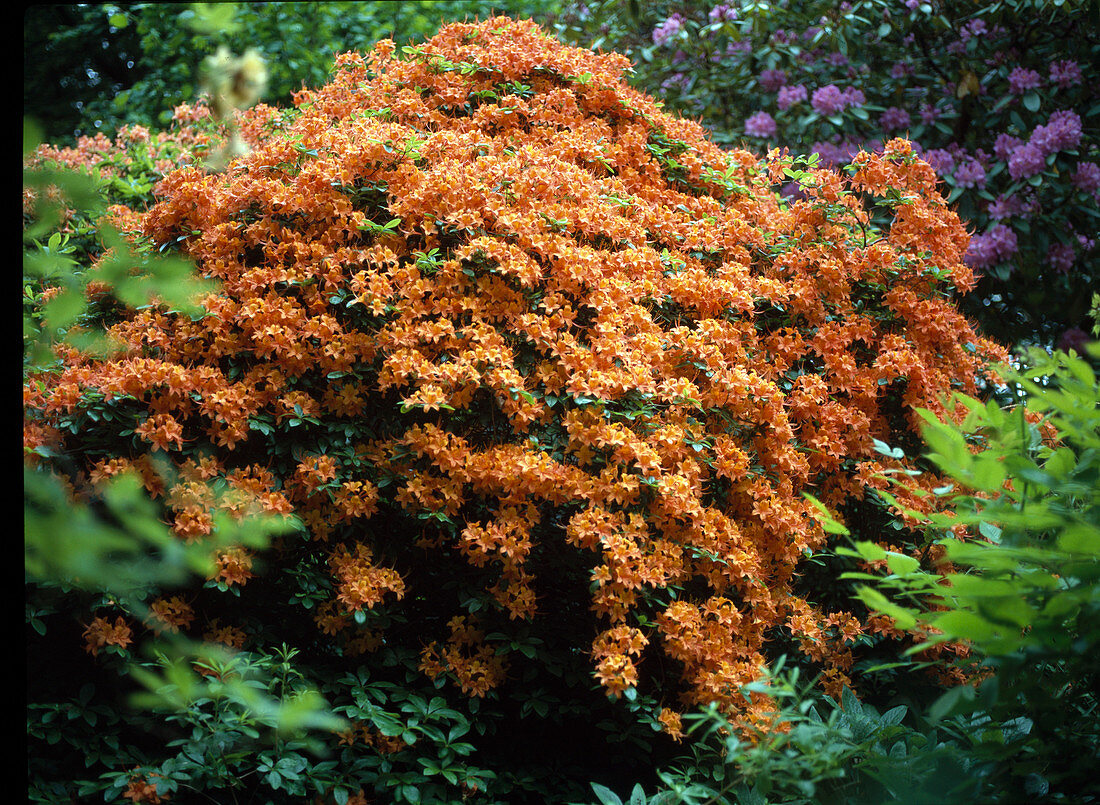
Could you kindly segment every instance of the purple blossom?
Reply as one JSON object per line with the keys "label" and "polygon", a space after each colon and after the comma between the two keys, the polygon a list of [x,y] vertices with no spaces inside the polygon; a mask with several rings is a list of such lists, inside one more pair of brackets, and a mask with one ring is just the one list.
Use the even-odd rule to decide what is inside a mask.
{"label": "purple blossom", "polygon": [[1023,141],[1006,133],[1001,133],[996,139],[994,145],[994,152],[997,157],[1006,162],[1012,154],[1023,145]]}
{"label": "purple blossom", "polygon": [[1010,175],[1014,179],[1028,178],[1041,172],[1046,167],[1044,154],[1038,146],[1030,142],[1012,153],[1008,160],[1008,167]]}
{"label": "purple blossom", "polygon": [[691,81],[691,77],[688,73],[676,72],[662,82],[661,87],[663,91],[675,90],[681,92],[686,91]]}
{"label": "purple blossom", "polygon": [[1073,327],[1064,332],[1057,343],[1056,349],[1067,352],[1071,350],[1077,351],[1079,354],[1083,354],[1085,345],[1089,343],[1090,339],[1087,333],[1079,327]]}
{"label": "purple blossom", "polygon": [[920,115],[922,123],[926,125],[932,125],[939,117],[939,112],[935,107],[927,103],[923,103],[920,109]]}
{"label": "purple blossom", "polygon": [[779,89],[777,101],[779,110],[785,110],[798,103],[807,100],[808,96],[808,92],[805,86],[799,85],[797,86],[784,86]]}
{"label": "purple blossom", "polygon": [[986,171],[979,161],[973,158],[969,158],[957,167],[954,177],[957,186],[964,188],[981,188],[985,186],[986,178]]}
{"label": "purple blossom", "polygon": [[1060,150],[1066,150],[1076,148],[1080,143],[1082,132],[1081,118],[1073,110],[1063,110],[1052,113],[1046,126],[1038,126],[1032,133],[1029,143],[1038,147],[1045,156]]}
{"label": "purple blossom", "polygon": [[1072,177],[1072,184],[1078,189],[1086,193],[1092,194],[1096,197],[1100,192],[1100,167],[1097,163],[1085,162],[1081,162]]}
{"label": "purple blossom", "polygon": [[708,17],[711,23],[717,23],[730,21],[731,22],[738,18],[738,12],[733,6],[723,3],[712,8],[709,13]]}
{"label": "purple blossom", "polygon": [[847,106],[862,106],[866,100],[864,93],[860,89],[853,87],[848,87],[843,94],[844,100]]}
{"label": "purple blossom", "polygon": [[654,29],[652,34],[653,42],[659,46],[664,44],[679,34],[683,27],[685,20],[683,16],[677,13],[673,13]]}
{"label": "purple blossom", "polygon": [[910,11],[914,11],[918,9],[920,5],[921,0],[906,0],[905,5]]}
{"label": "purple blossom", "polygon": [[[819,163],[825,167],[837,167],[849,163],[854,156],[861,150],[861,145],[851,141],[840,141],[839,137],[834,137],[832,141],[815,142],[811,148],[811,152],[819,154]],[[864,150],[874,150],[874,144],[867,143]]]}
{"label": "purple blossom", "polygon": [[1008,76],[1009,86],[1009,91],[1014,95],[1021,95],[1030,90],[1037,89],[1041,84],[1041,76],[1035,71],[1021,67],[1017,67],[1012,70]]}
{"label": "purple blossom", "polygon": [[891,67],[891,77],[896,80],[901,80],[914,73],[914,69],[912,65],[907,62],[898,61]]}
{"label": "purple blossom", "polygon": [[780,190],[780,195],[786,199],[796,201],[803,200],[808,196],[799,182],[787,182]]}
{"label": "purple blossom", "polygon": [[955,160],[951,152],[945,149],[933,149],[923,153],[923,158],[938,174],[943,175],[953,172],[955,165]]}
{"label": "purple blossom", "polygon": [[984,20],[980,19],[973,19],[964,25],[959,32],[959,37],[961,42],[966,43],[971,37],[978,37],[988,33],[988,29]]}
{"label": "purple blossom", "polygon": [[1051,64],[1049,75],[1050,82],[1064,89],[1082,83],[1083,79],[1082,71],[1076,62],[1069,60],[1061,60]]}
{"label": "purple blossom", "polygon": [[1073,248],[1069,244],[1059,243],[1051,246],[1048,252],[1048,260],[1052,266],[1060,273],[1068,273],[1074,263],[1076,255]]}
{"label": "purple blossom", "polygon": [[776,91],[785,85],[787,80],[786,74],[783,70],[766,69],[761,72],[759,78],[759,82],[762,89],[767,92],[771,92]]}
{"label": "purple blossom", "polygon": [[745,133],[749,136],[765,138],[773,137],[777,130],[777,125],[773,118],[766,112],[761,111],[754,114],[747,119],[745,123]]}
{"label": "purple blossom", "polygon": [[986,212],[991,219],[1000,220],[1018,214],[1020,206],[1018,200],[1015,196],[1004,196],[1002,195],[989,204]]}
{"label": "purple blossom", "polygon": [[812,108],[820,114],[826,116],[838,113],[846,107],[846,100],[843,92],[835,84],[831,84],[814,91],[811,100]]}
{"label": "purple blossom", "polygon": [[990,218],[1002,219],[1014,216],[1024,218],[1028,218],[1039,212],[1040,206],[1036,198],[1019,195],[1001,195],[989,205],[987,212]]}
{"label": "purple blossom", "polygon": [[1003,262],[1015,254],[1018,248],[1016,233],[1006,225],[998,224],[989,233],[973,235],[964,259],[967,264],[975,268],[985,268]]}
{"label": "purple blossom", "polygon": [[909,113],[905,110],[898,107],[889,107],[882,115],[880,119],[881,128],[886,132],[908,129],[911,123],[911,119]]}
{"label": "purple blossom", "polygon": [[989,236],[997,254],[1002,260],[1006,259],[1016,253],[1018,248],[1017,237],[1015,231],[1009,227],[1002,224],[995,227],[990,231]]}

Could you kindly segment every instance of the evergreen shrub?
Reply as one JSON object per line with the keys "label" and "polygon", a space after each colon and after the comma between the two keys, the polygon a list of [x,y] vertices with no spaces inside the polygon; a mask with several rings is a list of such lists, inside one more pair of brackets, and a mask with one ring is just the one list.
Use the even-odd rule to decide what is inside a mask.
{"label": "evergreen shrub", "polygon": [[[683,738],[681,713],[710,703],[743,735],[769,728],[775,704],[761,683],[783,653],[815,673],[831,696],[877,684],[858,670],[910,645],[889,619],[853,606],[819,503],[840,514],[854,534],[934,568],[940,555],[901,524],[935,503],[936,474],[927,471],[890,508],[864,491],[917,464],[876,450],[878,444],[917,445],[918,408],[958,418],[940,402],[945,392],[981,393],[987,366],[1008,356],[975,332],[950,299],[973,286],[964,226],[937,191],[935,173],[900,139],[838,171],[781,154],[719,149],[698,124],[673,116],[624,82],[627,59],[564,46],[529,23],[496,18],[446,27],[426,44],[340,55],[329,84],[297,95],[292,110],[260,106],[239,114],[237,128],[252,150],[217,173],[189,163],[163,177],[149,211],[113,210],[142,248],[192,259],[203,277],[219,284],[196,314],[161,305],[114,308],[108,331],[121,349],[107,358],[61,344],[56,363],[28,373],[24,388],[25,452],[40,470],[63,473],[78,498],[93,501],[112,476],[135,471],[181,541],[210,539],[219,510],[292,516],[299,528],[267,549],[223,552],[205,585],[148,589],[143,618],[109,596],[73,598],[88,649],[54,674],[50,697],[90,676],[117,698],[143,643],[163,630],[206,635],[240,653],[239,665],[277,668],[320,691],[348,728],[327,736],[324,761],[295,744],[258,752],[242,704],[199,702],[173,718],[129,723],[110,735],[130,777],[108,774],[107,796],[149,803],[186,787],[202,767],[202,790],[256,788],[272,801],[316,794],[324,801],[562,801],[587,794],[589,780],[620,788],[647,779]],[[51,629],[30,645],[32,657],[53,657],[71,631]],[[950,658],[966,648],[944,643],[927,655]],[[794,180],[798,198],[777,193]]]}

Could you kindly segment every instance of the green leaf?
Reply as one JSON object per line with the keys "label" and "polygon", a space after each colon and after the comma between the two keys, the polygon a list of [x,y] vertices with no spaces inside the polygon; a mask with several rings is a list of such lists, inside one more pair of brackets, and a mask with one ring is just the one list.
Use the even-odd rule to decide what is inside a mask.
{"label": "green leaf", "polygon": [[891,572],[897,575],[908,575],[919,569],[920,565],[919,560],[910,556],[891,552],[887,554],[887,564]]}
{"label": "green leaf", "polygon": [[622,800],[610,789],[598,783],[592,782],[590,784],[594,792],[600,801],[601,805],[623,805]]}
{"label": "green leaf", "polygon": [[986,619],[975,613],[963,610],[954,610],[945,612],[933,614],[930,619],[935,626],[943,632],[945,639],[959,638],[974,643],[981,643],[989,640],[995,636],[996,631],[993,625]]}
{"label": "green leaf", "polygon": [[904,631],[913,628],[916,624],[916,611],[894,604],[880,592],[874,588],[863,586],[858,589],[857,596],[871,609],[889,616],[895,621],[897,628]]}
{"label": "green leaf", "polygon": [[929,719],[933,722],[939,721],[961,709],[975,700],[977,694],[974,688],[968,685],[960,685],[948,691],[937,699],[929,709]]}

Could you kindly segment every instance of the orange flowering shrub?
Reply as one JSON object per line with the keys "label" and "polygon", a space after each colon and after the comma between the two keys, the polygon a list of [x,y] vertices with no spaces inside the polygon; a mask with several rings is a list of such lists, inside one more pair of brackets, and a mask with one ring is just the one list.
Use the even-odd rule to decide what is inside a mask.
{"label": "orange flowering shrub", "polygon": [[[625,58],[564,47],[529,23],[498,19],[448,26],[424,45],[340,56],[329,85],[299,94],[293,112],[241,115],[254,149],[216,175],[188,165],[165,176],[139,230],[156,249],[176,249],[221,285],[198,318],[152,308],[134,311],[111,329],[126,350],[106,361],[66,352],[63,370],[33,379],[42,389],[27,399],[28,440],[84,460],[91,480],[158,455],[174,462],[178,478],[147,477],[182,540],[208,534],[213,504],[188,477],[233,487],[256,509],[299,514],[303,532],[258,561],[237,553],[220,557],[219,578],[239,595],[238,612],[260,612],[278,584],[310,609],[308,640],[360,665],[399,663],[481,698],[583,653],[590,676],[612,696],[648,704],[651,723],[679,739],[682,710],[714,701],[737,723],[765,720],[769,700],[741,696],[741,686],[764,678],[777,650],[800,650],[834,692],[850,684],[856,655],[891,629],[857,610],[832,579],[813,578],[805,560],[830,542],[807,492],[841,513],[861,536],[880,539],[887,518],[864,492],[909,464],[876,451],[876,441],[909,444],[918,405],[940,412],[945,391],[977,392],[985,368],[1005,351],[976,334],[950,300],[975,282],[962,260],[969,236],[936,189],[934,172],[900,139],[857,157],[847,173],[799,166],[784,155],[720,150],[694,122],[673,117],[624,82]],[[171,598],[154,610],[163,624],[180,629],[204,615]],[[802,184],[798,198],[781,198],[775,189],[792,175]],[[914,553],[901,530],[889,548]]]}

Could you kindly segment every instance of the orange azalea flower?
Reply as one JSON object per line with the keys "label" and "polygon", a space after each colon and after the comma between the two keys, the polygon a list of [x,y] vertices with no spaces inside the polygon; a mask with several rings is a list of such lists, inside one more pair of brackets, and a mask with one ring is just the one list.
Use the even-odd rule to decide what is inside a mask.
{"label": "orange azalea flower", "polygon": [[220,554],[216,558],[216,570],[213,578],[227,585],[244,585],[252,576],[252,558],[245,549],[237,548]]}
{"label": "orange azalea flower", "polygon": [[178,632],[189,627],[195,616],[193,608],[179,597],[175,596],[169,599],[161,598],[154,600],[149,607],[149,622],[151,626],[158,634],[165,631],[172,632]]}
{"label": "orange azalea flower", "polygon": [[680,714],[673,711],[668,708],[662,708],[657,720],[661,725],[663,731],[667,733],[678,742],[682,740],[683,736],[681,717]]}
{"label": "orange azalea flower", "polygon": [[113,625],[104,618],[98,616],[88,625],[83,634],[86,641],[85,650],[97,657],[99,649],[109,645],[114,645],[124,649],[132,643],[132,630],[123,617],[118,615]]}
{"label": "orange azalea flower", "polygon": [[[162,795],[158,794],[156,784],[143,777],[135,777],[130,780],[125,791],[123,791],[123,797],[130,800],[134,803],[148,803],[155,805],[171,799],[167,794]],[[154,778],[158,775],[150,775]]]}

